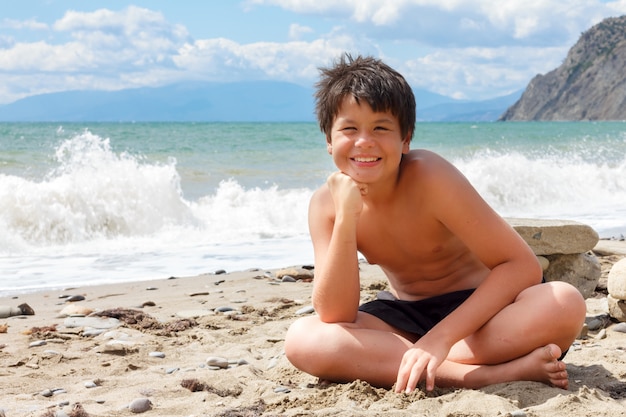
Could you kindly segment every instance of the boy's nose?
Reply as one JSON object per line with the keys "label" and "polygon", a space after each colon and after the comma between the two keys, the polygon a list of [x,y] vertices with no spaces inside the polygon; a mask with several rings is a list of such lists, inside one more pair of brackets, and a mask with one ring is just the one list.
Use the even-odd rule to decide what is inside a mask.
{"label": "boy's nose", "polygon": [[356,141],[355,144],[356,147],[364,148],[371,147],[374,145],[374,141],[369,135],[365,134],[361,134]]}

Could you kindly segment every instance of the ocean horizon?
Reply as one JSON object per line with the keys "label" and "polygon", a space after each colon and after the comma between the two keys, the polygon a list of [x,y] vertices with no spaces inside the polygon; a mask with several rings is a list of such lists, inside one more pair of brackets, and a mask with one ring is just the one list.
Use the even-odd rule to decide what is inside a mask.
{"label": "ocean horizon", "polygon": [[[159,123],[0,123],[0,228],[0,293],[4,295],[43,289],[199,275],[219,270],[236,271],[252,268],[269,269],[314,262],[307,227],[308,198],[335,168],[325,148],[325,140],[316,123]],[[425,148],[441,154],[459,168],[488,203],[503,217],[574,220],[592,226],[603,239],[626,235],[626,122],[589,122],[441,123],[419,122],[411,148]]]}

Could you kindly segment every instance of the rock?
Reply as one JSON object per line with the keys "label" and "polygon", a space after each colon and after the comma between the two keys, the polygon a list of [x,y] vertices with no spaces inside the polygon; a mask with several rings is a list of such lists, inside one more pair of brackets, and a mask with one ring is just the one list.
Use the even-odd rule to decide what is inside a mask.
{"label": "rock", "polygon": [[601,256],[616,255],[626,255],[626,241],[622,240],[615,240],[601,239],[596,245],[593,250],[596,254]]}
{"label": "rock", "polygon": [[313,306],[306,306],[299,309],[295,312],[296,315],[300,315],[309,314],[315,312],[315,310]]}
{"label": "rock", "polygon": [[597,232],[589,226],[578,222],[565,220],[528,219],[518,218],[507,218],[506,220],[528,244],[536,255],[573,254],[577,254],[584,253],[591,250],[595,247],[599,240]]}
{"label": "rock", "polygon": [[626,47],[624,41],[626,30],[626,16],[606,18],[583,33],[575,45],[571,48],[559,67],[545,74],[538,75],[531,80],[520,99],[503,114],[499,120],[593,121],[602,120],[624,120],[626,113],[626,91],[623,87],[626,80],[626,75],[623,70],[626,65]]}
{"label": "rock", "polygon": [[207,365],[216,367],[224,369],[229,367],[229,362],[226,358],[214,356],[213,357],[209,357],[206,361]]}
{"label": "rock", "polygon": [[5,318],[15,316],[22,315],[22,311],[18,308],[16,307],[4,306],[0,306],[0,318]]}
{"label": "rock", "polygon": [[608,294],[607,298],[608,304],[608,308],[610,316],[617,320],[621,322],[626,322],[626,301],[617,299]]}
{"label": "rock", "polygon": [[550,263],[548,259],[546,257],[542,256],[537,256],[537,259],[541,266],[542,270],[543,271],[545,272],[548,268]]}
{"label": "rock", "polygon": [[128,407],[131,412],[134,413],[142,413],[151,409],[152,405],[151,401],[147,398],[139,398],[132,400]]}
{"label": "rock", "polygon": [[608,274],[607,287],[609,294],[616,299],[622,300],[626,300],[626,258],[624,258],[615,263],[611,268]]}
{"label": "rock", "polygon": [[619,323],[613,327],[613,331],[621,332],[622,333],[626,333],[626,323],[622,322],[620,323]]}
{"label": "rock", "polygon": [[64,326],[68,328],[84,327],[88,327],[96,329],[109,329],[114,328],[119,326],[120,324],[119,320],[114,318],[87,317],[69,317],[64,320]]}
{"label": "rock", "polygon": [[276,271],[276,279],[282,280],[284,276],[289,276],[297,281],[297,280],[310,281],[313,279],[314,275],[313,271],[309,269],[301,268],[297,268],[287,268]]}
{"label": "rock", "polygon": [[181,318],[197,318],[215,314],[214,311],[205,309],[196,309],[194,310],[185,310],[177,312],[176,315]]}
{"label": "rock", "polygon": [[595,256],[584,253],[579,254],[559,255],[548,255],[546,256],[550,262],[548,269],[544,273],[545,281],[563,281],[571,284],[578,289],[584,298],[589,298],[594,292],[600,278],[601,272],[600,264]]}
{"label": "rock", "polygon": [[60,316],[65,317],[75,315],[82,315],[86,316],[92,313],[94,311],[91,308],[77,304],[69,304],[63,308],[60,312]]}

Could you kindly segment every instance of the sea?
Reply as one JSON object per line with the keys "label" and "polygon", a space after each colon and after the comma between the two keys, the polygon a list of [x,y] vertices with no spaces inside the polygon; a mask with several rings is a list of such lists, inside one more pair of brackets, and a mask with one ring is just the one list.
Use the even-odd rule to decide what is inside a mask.
{"label": "sea", "polygon": [[[0,296],[77,286],[152,280],[173,277],[313,264],[313,255],[308,233],[307,214],[309,198],[335,168],[326,150],[325,140],[316,123],[0,123]],[[626,122],[518,122],[442,123],[419,122],[411,147],[436,151],[454,164],[470,181],[486,201],[503,217],[577,220],[593,227],[602,238],[622,238],[626,233]]]}

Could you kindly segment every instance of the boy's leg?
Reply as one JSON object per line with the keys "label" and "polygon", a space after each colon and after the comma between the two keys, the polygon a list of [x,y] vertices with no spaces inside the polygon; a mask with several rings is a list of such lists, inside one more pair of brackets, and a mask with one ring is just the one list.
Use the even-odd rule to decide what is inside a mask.
{"label": "boy's leg", "polygon": [[[453,346],[447,361],[442,364],[437,373],[438,386],[475,387],[514,380],[535,380],[566,388],[567,380],[565,365],[557,360],[562,350],[568,348],[580,330],[585,316],[584,301],[576,289],[566,284],[557,282],[532,287],[522,292],[513,304],[508,306],[495,316],[475,334]],[[356,323],[329,324],[320,322],[315,316],[299,320],[293,324],[287,335],[285,346],[287,356],[295,366],[308,373],[334,381],[366,380],[374,385],[390,387],[395,383],[400,362],[405,351],[412,346],[413,341],[377,318],[365,313],[360,313]]]}

